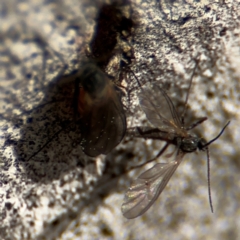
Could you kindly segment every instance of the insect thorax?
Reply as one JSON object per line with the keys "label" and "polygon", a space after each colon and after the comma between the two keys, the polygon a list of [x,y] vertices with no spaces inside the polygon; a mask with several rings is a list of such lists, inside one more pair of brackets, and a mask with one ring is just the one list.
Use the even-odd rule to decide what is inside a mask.
{"label": "insect thorax", "polygon": [[189,137],[184,138],[181,140],[180,149],[184,152],[193,152],[197,150],[197,149],[202,150],[205,148],[203,147],[205,144],[205,140],[201,138],[193,136],[189,136]]}
{"label": "insect thorax", "polygon": [[90,63],[85,66],[84,67],[79,77],[79,81],[80,83],[83,87],[86,92],[91,95],[92,98],[98,98],[102,93],[104,91],[109,80],[106,76],[98,67],[93,64]]}

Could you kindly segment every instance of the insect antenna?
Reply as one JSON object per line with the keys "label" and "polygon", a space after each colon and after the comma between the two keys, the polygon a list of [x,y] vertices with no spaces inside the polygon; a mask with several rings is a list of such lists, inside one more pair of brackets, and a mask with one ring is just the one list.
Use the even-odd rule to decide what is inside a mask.
{"label": "insect antenna", "polygon": [[209,149],[210,148],[206,147],[207,155],[207,174],[208,188],[209,202],[211,211],[213,214],[213,207],[211,194],[211,190],[210,175],[210,158]]}
{"label": "insect antenna", "polygon": [[230,121],[228,121],[227,124],[226,124],[218,135],[207,143],[202,146],[201,149],[203,149],[210,145],[210,144],[218,139],[223,133],[226,128],[230,123]]}
{"label": "insect antenna", "polygon": [[206,149],[207,155],[207,174],[208,184],[208,188],[209,202],[211,211],[213,214],[213,207],[211,193],[210,175],[210,155],[208,146],[213,142],[219,138],[222,134],[226,128],[230,123],[230,122],[229,120],[227,124],[226,124],[218,135],[207,143],[201,147],[202,150]]}

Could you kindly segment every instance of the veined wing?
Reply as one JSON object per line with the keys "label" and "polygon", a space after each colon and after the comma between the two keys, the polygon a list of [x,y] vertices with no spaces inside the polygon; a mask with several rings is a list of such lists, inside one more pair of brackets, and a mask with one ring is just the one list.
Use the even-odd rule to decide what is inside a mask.
{"label": "veined wing", "polygon": [[181,136],[185,136],[186,132],[184,129],[178,114],[174,106],[172,101],[167,94],[162,88],[155,84],[154,84],[151,89],[149,88],[143,88],[143,89],[139,95],[139,98],[140,104],[148,119],[152,124],[160,130],[166,132],[171,133],[175,133]]}
{"label": "veined wing", "polygon": [[85,116],[82,120],[81,129],[81,145],[86,155],[94,157],[100,154],[107,154],[115,147],[120,143],[124,136],[126,131],[126,119],[122,104],[117,92],[113,89],[110,90],[111,94],[107,95],[107,99],[105,100],[105,104],[94,105],[89,114]]}
{"label": "veined wing", "polygon": [[147,211],[157,199],[162,192],[175,171],[181,162],[181,161],[185,153],[178,151],[175,161],[168,163],[159,163],[155,165],[151,168],[143,173],[136,179],[128,190],[125,196],[121,209],[124,216],[129,219],[135,218],[141,215]]}

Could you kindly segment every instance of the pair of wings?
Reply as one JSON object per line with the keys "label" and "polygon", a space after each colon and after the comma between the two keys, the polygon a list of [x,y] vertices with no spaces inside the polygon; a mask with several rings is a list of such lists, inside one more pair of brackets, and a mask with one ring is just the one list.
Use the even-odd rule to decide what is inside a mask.
{"label": "pair of wings", "polygon": [[[158,163],[151,168],[140,175],[132,184],[126,193],[121,209],[124,216],[129,219],[135,218],[146,212],[156,200],[164,189],[170,179],[182,160],[185,153],[178,149],[176,157],[174,161],[167,163]],[[144,88],[139,95],[139,102],[149,121],[161,131],[183,137],[187,134],[176,110],[171,100],[165,91],[157,85],[153,85],[152,88]]]}
{"label": "pair of wings", "polygon": [[107,154],[115,147],[120,143],[125,134],[126,130],[126,119],[124,111],[120,97],[113,83],[105,75],[106,87],[106,94],[103,103],[99,102],[96,102],[91,109],[82,119],[80,129],[81,127],[81,145],[83,150],[88,156],[95,157],[101,154]]}

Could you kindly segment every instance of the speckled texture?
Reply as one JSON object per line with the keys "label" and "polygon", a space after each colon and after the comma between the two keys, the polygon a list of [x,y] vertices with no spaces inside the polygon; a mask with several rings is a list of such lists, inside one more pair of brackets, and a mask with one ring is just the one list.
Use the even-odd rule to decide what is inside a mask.
{"label": "speckled texture", "polygon": [[[135,220],[125,220],[121,213],[121,206],[125,192],[130,183],[142,170],[123,175],[127,167],[149,159],[156,154],[162,143],[156,141],[126,138],[111,154],[91,159],[83,154],[79,145],[79,128],[74,124],[71,108],[74,79],[74,73],[83,57],[88,52],[85,44],[91,41],[97,14],[104,1],[39,1],[13,1],[3,0],[0,7],[0,142],[0,239],[7,239],[240,239],[240,200],[239,160],[240,118],[239,112],[240,46],[240,1],[142,1],[125,1],[122,11],[128,11],[135,24],[131,35],[124,39],[118,36],[118,45],[112,53],[113,59],[105,69],[111,76],[119,66],[115,63],[129,48],[133,58],[128,65],[143,82],[162,81],[177,84],[177,90],[170,96],[179,101],[184,98],[194,64],[193,59],[200,57],[200,62],[194,78],[188,105],[187,119],[203,116],[207,116],[209,120],[197,128],[196,132],[209,140],[216,136],[227,121],[231,119],[231,124],[220,138],[210,146],[212,195],[215,214],[210,213],[207,193],[206,160],[206,153],[187,154],[161,196],[148,212]],[[129,127],[143,122],[144,116],[137,104],[134,87],[136,83],[132,75],[123,70],[114,77],[133,90],[129,100],[125,95],[124,100],[127,110]],[[64,130],[54,137],[47,146],[34,157],[29,158],[56,133],[63,128]],[[168,161],[162,157],[159,161]]]}

